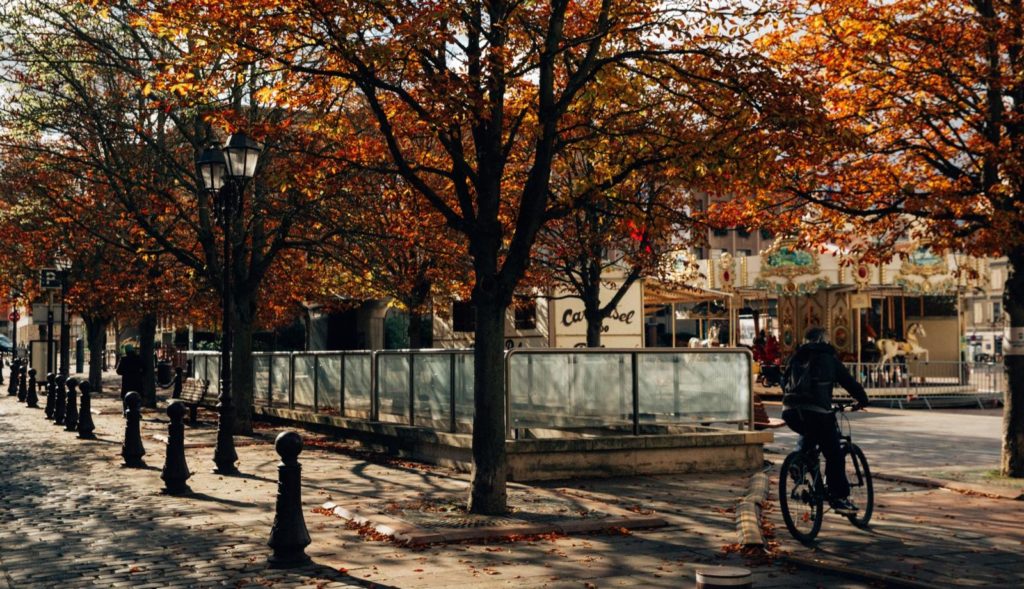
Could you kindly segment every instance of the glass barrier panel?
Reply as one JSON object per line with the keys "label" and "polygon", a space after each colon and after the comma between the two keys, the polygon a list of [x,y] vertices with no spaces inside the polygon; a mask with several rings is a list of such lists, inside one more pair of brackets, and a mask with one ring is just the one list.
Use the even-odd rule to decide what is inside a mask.
{"label": "glass barrier panel", "polygon": [[294,355],[294,378],[293,382],[294,398],[294,407],[297,409],[312,411],[314,406],[315,367],[316,357],[311,355]]}
{"label": "glass barrier panel", "polygon": [[475,416],[474,389],[475,378],[474,373],[475,362],[472,352],[461,352],[454,355],[455,367],[455,433],[471,433],[473,422]]}
{"label": "glass barrier panel", "polygon": [[748,421],[750,414],[751,369],[749,357],[746,353],[724,352],[683,352],[671,354],[641,353],[638,358],[639,388],[639,410],[641,421],[706,423]]}
{"label": "glass barrier panel", "polygon": [[289,403],[289,393],[291,388],[290,367],[290,354],[274,355],[271,360],[271,377],[273,381],[271,393],[272,395],[272,404],[281,407],[287,407]]}
{"label": "glass barrier panel", "polygon": [[414,371],[414,399],[415,425],[445,431],[449,430],[451,401],[451,363],[454,356],[447,354],[416,354],[413,361]]}
{"label": "glass barrier panel", "polygon": [[409,359],[407,354],[379,354],[377,361],[378,419],[383,422],[409,424]]}
{"label": "glass barrier panel", "polygon": [[341,395],[341,355],[319,355],[317,368],[318,374],[317,404],[319,412],[331,415],[339,415]]}
{"label": "glass barrier panel", "polygon": [[269,402],[270,380],[270,357],[265,355],[253,355],[253,362],[254,386],[254,405],[265,405]]}
{"label": "glass barrier panel", "polygon": [[372,407],[372,358],[370,354],[345,354],[343,358],[344,368],[344,416],[362,419],[370,419]]}

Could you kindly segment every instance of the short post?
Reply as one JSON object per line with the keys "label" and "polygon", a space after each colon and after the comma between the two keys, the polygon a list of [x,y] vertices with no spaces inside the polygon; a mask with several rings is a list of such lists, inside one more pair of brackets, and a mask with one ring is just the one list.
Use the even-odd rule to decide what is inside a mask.
{"label": "short post", "polygon": [[273,550],[273,554],[269,559],[269,567],[274,568],[289,568],[301,566],[310,563],[310,558],[304,551],[311,541],[304,519],[301,501],[301,466],[296,458],[303,448],[302,438],[296,432],[286,431],[276,436],[275,449],[282,459],[278,466],[279,478],[275,517],[268,544]]}
{"label": "short post", "polygon": [[170,495],[179,495],[192,492],[186,482],[190,475],[186,462],[184,442],[184,416],[187,410],[183,402],[179,400],[172,400],[167,407],[167,414],[170,419],[168,430],[168,440],[165,459],[161,477],[165,484],[164,489],[160,492]]}
{"label": "short post", "polygon": [[50,420],[54,419],[55,409],[55,396],[56,390],[55,375],[52,371],[46,375],[45,383],[46,395],[46,402],[44,412],[47,419]]}
{"label": "short post", "polygon": [[66,409],[64,422],[65,426],[65,430],[73,432],[77,431],[78,420],[77,397],[78,379],[74,377],[66,378]]}
{"label": "short post", "polygon": [[19,402],[25,402],[27,397],[27,362],[20,365],[18,376],[18,395],[17,397]]}
{"label": "short post", "polygon": [[79,416],[77,430],[79,439],[95,439],[94,431],[95,427],[91,414],[91,386],[88,381],[83,379],[79,386],[79,390],[81,394]]}
{"label": "short post", "polygon": [[173,384],[172,395],[172,399],[178,399],[181,397],[183,380],[184,376],[183,374],[183,370],[180,366],[175,369],[175,375]]}
{"label": "short post", "polygon": [[20,359],[16,358],[10,363],[10,375],[8,389],[8,396],[17,396],[17,391],[18,375],[20,368]]}
{"label": "short post", "polygon": [[28,372],[28,388],[26,394],[26,403],[29,408],[38,408],[38,401],[37,388],[38,384],[36,380],[36,376],[37,372],[35,368],[31,368]]}
{"label": "short post", "polygon": [[141,418],[141,397],[138,392],[129,391],[124,398],[126,424],[124,440],[121,454],[124,460],[124,466],[131,468],[142,468],[146,467],[143,457],[145,453],[142,441],[140,428]]}
{"label": "short post", "polygon": [[738,567],[730,567],[723,566],[719,567],[709,567],[697,569],[696,574],[697,589],[713,589],[717,588],[740,589],[750,589],[752,586],[752,579],[750,570]]}
{"label": "short post", "polygon": [[54,422],[57,425],[64,425],[64,421],[66,414],[66,377],[59,374],[55,378],[55,387]]}

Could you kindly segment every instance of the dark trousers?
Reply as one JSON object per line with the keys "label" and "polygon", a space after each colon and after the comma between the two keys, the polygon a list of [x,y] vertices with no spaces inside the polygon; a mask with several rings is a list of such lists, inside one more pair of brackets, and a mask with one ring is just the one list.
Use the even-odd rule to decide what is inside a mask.
{"label": "dark trousers", "polygon": [[820,413],[796,409],[785,409],[781,415],[788,427],[800,435],[796,450],[812,450],[815,445],[819,448],[826,461],[825,475],[831,499],[843,499],[848,497],[850,490],[849,483],[846,476],[844,458],[840,443],[840,435],[834,413]]}

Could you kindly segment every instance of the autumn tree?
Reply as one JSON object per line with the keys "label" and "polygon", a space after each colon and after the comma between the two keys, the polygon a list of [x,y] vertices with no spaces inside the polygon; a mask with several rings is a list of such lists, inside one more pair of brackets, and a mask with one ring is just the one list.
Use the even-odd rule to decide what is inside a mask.
{"label": "autumn tree", "polygon": [[[761,66],[746,50],[748,18],[730,3],[671,4],[662,2],[605,0],[532,2],[453,0],[426,2],[325,3],[309,0],[247,0],[226,4],[189,0],[151,1],[158,11],[145,17],[166,35],[201,40],[203,48],[231,45],[240,63],[269,62],[289,73],[281,78],[280,99],[299,108],[339,103],[339,97],[357,95],[372,115],[376,141],[384,146],[387,160],[364,162],[367,169],[389,168],[438,211],[450,228],[461,234],[473,268],[472,302],[476,308],[474,458],[470,510],[481,513],[502,513],[506,506],[505,422],[502,361],[505,311],[525,273],[541,226],[578,206],[558,199],[550,188],[554,166],[572,143],[634,135],[633,149],[604,171],[594,187],[609,190],[669,154],[661,150],[674,133],[695,123],[689,118],[652,117],[668,125],[653,128],[646,117],[614,114],[653,113],[664,103],[661,91],[683,103],[703,95],[704,85],[731,89],[731,104],[748,104],[751,85],[740,78],[760,76]],[[604,85],[605,77],[622,82]]]}
{"label": "autumn tree", "polygon": [[952,250],[983,256],[1007,256],[1012,271],[1005,285],[1005,309],[1010,321],[1010,339],[1005,358],[1009,384],[1004,413],[1001,470],[1004,475],[1024,477],[1024,44],[1024,9],[1020,0],[833,0],[813,1],[791,1],[792,14],[780,30],[762,38],[762,47],[772,53],[784,75],[819,93],[825,120],[814,126],[814,139],[768,163],[770,175],[753,198],[744,201],[747,217],[763,216],[769,210],[776,225],[800,232],[807,243],[834,241],[853,253],[877,259],[893,257],[899,239],[920,240],[937,251]]}
{"label": "autumn tree", "polygon": [[[167,280],[186,279],[222,295],[222,234],[216,224],[210,195],[201,190],[194,163],[199,152],[210,144],[221,143],[229,131],[242,128],[266,143],[258,178],[245,194],[244,213],[235,220],[231,274],[232,322],[236,336],[232,369],[238,432],[251,429],[252,387],[251,337],[260,307],[261,284],[283,253],[317,240],[315,219],[324,219],[316,211],[324,190],[323,169],[300,157],[276,158],[283,146],[295,138],[281,109],[262,109],[253,96],[270,75],[254,69],[225,70],[217,58],[188,72],[192,85],[163,84],[190,43],[157,36],[140,24],[136,2],[119,1],[92,8],[84,2],[44,2],[32,0],[13,6],[3,13],[5,29],[12,33],[4,38],[5,75],[19,99],[8,105],[7,113],[46,131],[35,144],[20,147],[63,157],[88,170],[80,176],[109,207],[108,214],[129,224],[125,230],[140,253],[159,265],[148,265],[140,279],[158,292],[164,275],[149,274],[149,270],[172,271]],[[213,94],[189,92],[197,80],[223,81],[224,91]],[[155,315],[141,318],[155,326]],[[151,296],[137,290],[132,296]],[[203,299],[216,305],[216,298]]]}

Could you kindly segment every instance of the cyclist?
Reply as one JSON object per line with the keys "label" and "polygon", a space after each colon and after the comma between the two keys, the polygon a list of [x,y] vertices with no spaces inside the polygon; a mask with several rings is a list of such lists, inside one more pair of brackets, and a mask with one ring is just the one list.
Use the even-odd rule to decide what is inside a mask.
{"label": "cyclist", "polygon": [[838,383],[857,401],[852,410],[859,410],[869,404],[865,390],[853,377],[839,359],[836,349],[828,343],[825,328],[812,327],[807,330],[804,343],[798,348],[790,359],[783,377],[783,419],[789,428],[800,435],[796,450],[812,450],[817,444],[826,460],[826,475],[831,507],[838,513],[846,515],[855,515],[859,508],[849,500],[850,487],[845,474],[844,460],[840,444],[840,435],[835,415],[831,410],[833,387]]}

